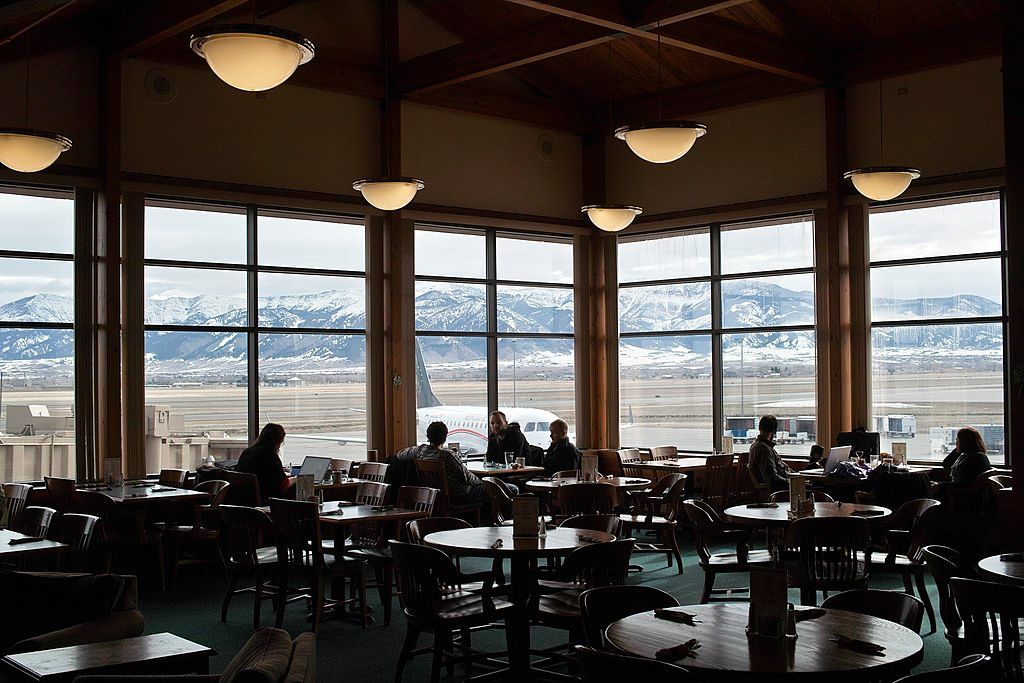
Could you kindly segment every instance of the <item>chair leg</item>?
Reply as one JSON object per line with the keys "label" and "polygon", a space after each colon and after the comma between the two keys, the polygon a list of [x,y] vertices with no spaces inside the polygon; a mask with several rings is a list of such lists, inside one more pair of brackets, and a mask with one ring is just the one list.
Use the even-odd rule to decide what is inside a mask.
{"label": "chair leg", "polygon": [[684,569],[678,539],[677,531],[674,529],[670,529],[668,533],[669,535],[669,542],[671,550],[677,564],[678,569],[677,571],[678,575],[683,575]]}
{"label": "chair leg", "polygon": [[350,580],[354,583],[358,580],[358,594],[360,606],[360,611],[362,622],[362,628],[365,629],[369,627],[369,611],[366,594],[366,587],[365,574],[360,568],[356,575],[352,576]]}
{"label": "chair leg", "polygon": [[445,635],[439,630],[435,630],[432,656],[431,675],[431,683],[440,683],[440,672],[445,646]]}
{"label": "chair leg", "polygon": [[915,579],[920,599],[923,601],[929,621],[929,625],[930,629],[929,634],[937,632],[936,622],[934,610],[926,586],[925,576],[923,572],[919,572],[915,574]]}
{"label": "chair leg", "polygon": [[261,621],[261,607],[263,600],[263,592],[264,588],[262,578],[257,571],[254,589],[253,622],[253,627],[254,631],[259,629]]}
{"label": "chair leg", "polygon": [[800,587],[801,604],[804,606],[816,606],[816,592],[814,588],[804,587]]}
{"label": "chair leg", "polygon": [[909,596],[914,594],[911,578],[909,574],[905,573],[901,576],[904,586],[904,590]]}
{"label": "chair leg", "polygon": [[712,571],[705,570],[704,583],[703,590],[700,599],[700,604],[707,604],[712,593],[715,580],[715,575]]}
{"label": "chair leg", "polygon": [[162,537],[158,537],[155,542],[155,548],[158,571],[158,576],[160,591],[164,592],[167,588],[165,570],[165,564],[163,542]]}
{"label": "chair leg", "polygon": [[399,657],[396,668],[395,683],[401,683],[403,676],[405,667],[411,658],[411,654],[417,643],[419,635],[419,629],[414,626],[410,623],[407,623],[407,629],[405,639]]}
{"label": "chair leg", "polygon": [[227,615],[230,603],[237,587],[238,579],[238,574],[235,572],[231,572],[229,576],[228,586],[222,603],[221,616],[221,621],[224,622],[227,620]]}
{"label": "chair leg", "polygon": [[384,585],[384,590],[382,602],[384,626],[388,626],[391,622],[391,614],[393,591],[394,572],[392,564],[388,564],[383,567]]}
{"label": "chair leg", "polygon": [[313,633],[318,633],[322,618],[325,600],[324,592],[325,588],[322,574],[318,573],[312,580],[313,597],[313,616],[312,627]]}
{"label": "chair leg", "polygon": [[287,571],[283,567],[278,571],[277,592],[275,598],[276,615],[275,620],[275,627],[279,629],[282,627],[284,619],[284,612],[286,605],[286,599],[288,583]]}

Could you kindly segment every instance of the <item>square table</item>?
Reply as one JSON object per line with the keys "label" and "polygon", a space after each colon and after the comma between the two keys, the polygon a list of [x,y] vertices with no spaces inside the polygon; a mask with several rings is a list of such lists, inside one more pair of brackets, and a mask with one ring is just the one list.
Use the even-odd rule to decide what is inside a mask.
{"label": "square table", "polygon": [[68,548],[66,544],[45,539],[36,541],[11,545],[9,541],[28,537],[24,534],[3,528],[0,532],[0,562],[16,557],[23,557],[27,555],[46,554],[63,551]]}
{"label": "square table", "polygon": [[163,486],[151,483],[146,483],[142,485],[129,483],[121,486],[87,486],[79,487],[80,490],[100,492],[119,503],[133,504],[156,500],[163,501],[193,498],[208,498],[209,494],[191,489]]}
{"label": "square table", "polygon": [[192,673],[205,674],[209,672],[209,658],[216,654],[215,650],[169,633],[160,633],[142,636],[4,656],[2,662],[8,681],[31,681],[51,683],[69,683],[79,676],[89,674],[182,674]]}

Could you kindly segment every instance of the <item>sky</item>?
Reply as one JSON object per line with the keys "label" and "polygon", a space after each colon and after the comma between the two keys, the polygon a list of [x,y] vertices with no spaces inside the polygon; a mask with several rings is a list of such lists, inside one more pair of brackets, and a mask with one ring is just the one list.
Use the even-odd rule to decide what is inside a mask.
{"label": "sky", "polygon": [[[999,250],[999,199],[990,198],[956,204],[871,213],[871,257],[876,260]],[[258,219],[259,260],[266,265],[361,271],[365,268],[362,225],[266,215]],[[153,206],[147,208],[146,256],[150,258],[245,263],[246,218],[241,212],[172,209]],[[873,295],[906,298],[975,294],[998,302],[1001,298],[1001,275],[998,259],[896,269],[876,269],[872,278]],[[70,253],[73,248],[73,202],[69,199],[34,197],[0,193],[0,250]],[[722,233],[722,272],[810,266],[813,258],[813,225],[807,221],[757,227],[738,226]],[[619,264],[622,282],[677,277],[706,277],[710,271],[710,239],[706,231],[663,239],[624,242],[620,247]],[[571,283],[573,272],[572,246],[566,242],[497,238],[498,278],[550,283]],[[416,274],[461,277],[485,277],[484,236],[420,230],[416,235]],[[72,268],[68,263],[0,259],[0,305],[39,292],[70,296],[72,289]],[[159,298],[205,294],[245,297],[245,277],[237,273],[151,267],[147,269],[146,296]],[[362,288],[360,279],[264,275],[260,285],[261,295],[299,294],[328,289]]]}

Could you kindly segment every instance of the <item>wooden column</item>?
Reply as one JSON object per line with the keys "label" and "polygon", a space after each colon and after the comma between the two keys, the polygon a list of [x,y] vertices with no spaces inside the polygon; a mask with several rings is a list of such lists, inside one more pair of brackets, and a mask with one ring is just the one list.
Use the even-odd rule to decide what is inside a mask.
{"label": "wooden column", "polygon": [[851,428],[851,400],[850,254],[847,214],[843,201],[843,175],[846,165],[846,149],[845,92],[841,86],[828,86],[825,91],[826,155],[826,207],[815,212],[817,392],[817,441],[825,446],[833,445],[837,432]]}
{"label": "wooden column", "polygon": [[378,216],[368,216],[365,222],[366,314],[366,338],[367,448],[388,455],[385,417],[386,395],[385,358],[386,354],[385,335],[385,256],[384,219]]}
{"label": "wooden column", "polygon": [[849,373],[850,427],[863,426],[872,431],[872,373],[870,311],[871,301],[867,203],[859,203],[846,207],[847,231],[849,249],[848,292],[843,293],[849,304],[849,351],[845,354],[849,360]]}
{"label": "wooden column", "polygon": [[144,244],[145,196],[140,193],[127,193],[123,199],[123,263],[122,314],[123,330],[122,365],[124,381],[123,390],[123,409],[125,428],[123,437],[125,469],[126,476],[136,477],[148,475],[145,456],[145,335],[144,328],[145,306],[144,277]]}
{"label": "wooden column", "polygon": [[[93,345],[95,356],[95,395],[97,447],[96,457],[102,462],[104,458],[123,456],[122,441],[121,320],[121,216],[120,209],[121,181],[121,59],[101,56],[99,133],[101,156],[101,191],[97,196],[94,239],[94,285],[96,298]],[[136,473],[126,472],[131,477]]]}
{"label": "wooden column", "polygon": [[1015,483],[1014,490],[1016,507],[1024,507],[1023,487],[1016,485],[1017,481],[1024,482],[1024,457],[1016,447],[1019,440],[1024,445],[1024,288],[1021,284],[1024,280],[1024,4],[1016,0],[1003,0],[1001,7],[1003,27],[1003,86],[1006,187],[1005,192],[1005,241],[1007,249],[1007,293],[1005,305],[1008,320],[1004,345],[1009,383],[1007,398],[1006,448],[1011,464]]}
{"label": "wooden column", "polygon": [[[385,357],[385,450],[377,453],[382,459],[416,442],[415,337],[414,222],[402,219],[401,211],[386,212],[383,221],[384,251]],[[401,102],[391,97],[396,90],[399,25],[397,0],[385,0],[382,7],[382,38],[389,76],[381,106],[381,164],[384,175],[401,176]]]}
{"label": "wooden column", "polygon": [[99,477],[97,462],[95,457],[97,432],[95,404],[95,341],[94,326],[96,303],[94,250],[96,243],[96,191],[79,188],[75,188],[75,251],[74,274],[75,284],[74,357],[76,377],[74,387],[76,463],[76,478],[81,481]]}

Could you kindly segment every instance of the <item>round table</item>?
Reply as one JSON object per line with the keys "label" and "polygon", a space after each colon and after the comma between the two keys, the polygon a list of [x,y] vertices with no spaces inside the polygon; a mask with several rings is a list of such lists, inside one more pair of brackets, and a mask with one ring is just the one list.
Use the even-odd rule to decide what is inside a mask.
{"label": "round table", "polygon": [[1019,585],[1024,584],[1024,561],[1016,560],[1001,561],[999,554],[982,559],[978,563],[979,572],[983,578],[999,582]]}
{"label": "round table", "polygon": [[[512,674],[528,676],[530,668],[530,638],[528,605],[530,586],[529,570],[531,561],[539,558],[565,556],[577,548],[592,544],[579,538],[580,530],[565,528],[550,529],[544,538],[513,538],[511,527],[476,527],[438,532],[427,535],[423,540],[426,545],[443,550],[452,555],[493,558],[509,558],[510,565],[509,599],[515,606],[508,624],[509,669]],[[594,531],[581,532],[590,538],[597,538],[603,542],[616,540],[613,535]],[[500,538],[502,546],[495,549],[494,544]]]}
{"label": "round table", "polygon": [[[596,482],[610,484],[619,490],[623,490],[640,489],[648,487],[652,484],[651,479],[619,476],[600,477]],[[526,488],[535,490],[539,492],[551,492],[557,490],[561,485],[574,484],[578,481],[575,477],[571,478],[566,478],[546,480],[532,480],[525,483]]]}
{"label": "round table", "polygon": [[[658,650],[678,645],[694,637],[702,644],[693,657],[687,657],[674,663],[695,671],[703,678],[719,675],[726,678],[742,674],[761,676],[768,674],[852,674],[861,679],[889,679],[908,672],[923,660],[923,642],[918,634],[896,623],[874,617],[828,608],[823,616],[798,622],[796,640],[747,637],[745,629],[748,617],[748,604],[719,603],[687,606],[677,609],[696,616],[693,626],[655,618],[653,611],[637,614],[612,623],[604,634],[613,645],[633,655],[654,659]],[[839,646],[828,639],[836,633],[881,645],[887,648],[882,656],[870,655]]]}
{"label": "round table", "polygon": [[764,526],[786,526],[795,519],[810,517],[844,517],[861,516],[853,514],[856,511],[878,511],[878,514],[862,517],[869,521],[873,521],[887,518],[892,514],[892,510],[880,506],[850,503],[844,503],[816,502],[814,506],[814,512],[791,518],[789,514],[790,507],[788,502],[779,502],[778,507],[748,507],[744,505],[733,506],[724,510],[723,517],[728,521],[741,524]]}

